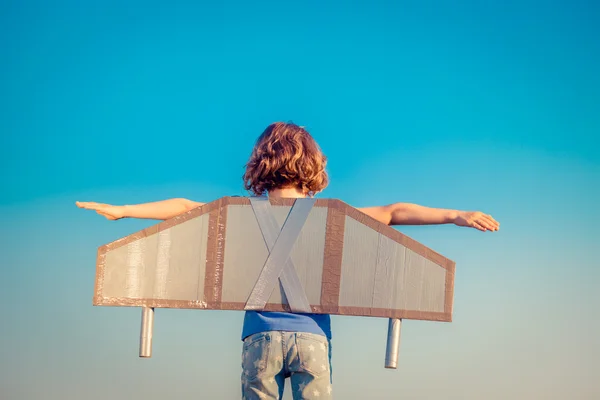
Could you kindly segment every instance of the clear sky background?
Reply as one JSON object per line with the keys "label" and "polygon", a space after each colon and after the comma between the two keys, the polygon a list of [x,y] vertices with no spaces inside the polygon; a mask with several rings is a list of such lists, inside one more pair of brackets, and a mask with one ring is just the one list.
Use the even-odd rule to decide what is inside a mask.
{"label": "clear sky background", "polygon": [[489,212],[502,224],[499,233],[486,233],[452,226],[400,227],[401,231],[457,262],[454,322],[404,321],[398,370],[383,369],[388,320],[333,316],[334,390],[337,399],[560,399],[600,399],[600,313],[598,235],[600,195],[600,9],[594,1],[273,1],[244,2],[0,1],[0,216],[0,396],[1,400],[240,399],[241,312],[157,310],[153,358],[138,359],[140,309],[92,307],[96,247],[151,225],[154,221],[110,221],[74,206],[76,200],[129,204],[181,196],[204,202],[243,192],[241,174],[255,139],[270,122],[289,119],[310,129],[329,158],[330,186],[320,197],[339,198],[357,207],[398,202]]}

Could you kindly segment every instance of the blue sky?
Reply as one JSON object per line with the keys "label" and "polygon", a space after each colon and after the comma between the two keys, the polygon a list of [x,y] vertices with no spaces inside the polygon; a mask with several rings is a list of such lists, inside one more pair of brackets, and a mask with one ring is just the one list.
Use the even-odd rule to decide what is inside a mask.
{"label": "blue sky", "polygon": [[415,2],[172,2],[25,2],[0,2],[0,169],[2,176],[0,294],[0,399],[88,399],[239,398],[241,312],[157,310],[153,359],[137,359],[140,309],[91,307],[96,248],[154,223],[150,221],[109,221],[74,207],[76,199],[125,204],[182,196],[205,202],[229,194],[243,194],[241,175],[254,140],[271,121],[290,120],[309,128],[329,158],[330,188],[320,196],[338,198],[358,207],[401,201],[439,207],[486,211],[502,223],[500,232],[489,234],[451,226],[398,228],[457,262],[454,321],[450,324],[404,321],[398,370],[383,369],[387,320],[333,316],[334,394],[342,399],[592,399],[600,397],[598,295],[599,261],[593,249],[598,241],[600,190],[600,7],[590,1]]}

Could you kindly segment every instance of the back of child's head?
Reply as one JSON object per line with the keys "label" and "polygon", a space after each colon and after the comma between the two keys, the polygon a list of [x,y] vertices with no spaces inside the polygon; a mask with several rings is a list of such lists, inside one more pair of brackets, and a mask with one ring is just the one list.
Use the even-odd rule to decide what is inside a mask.
{"label": "back of child's head", "polygon": [[327,159],[314,139],[304,128],[292,123],[277,122],[268,126],[258,139],[247,164],[245,173],[243,177],[245,189],[250,191],[259,196],[274,189],[293,188],[297,189],[307,196],[313,196],[324,189],[328,184],[328,176],[325,170]]}

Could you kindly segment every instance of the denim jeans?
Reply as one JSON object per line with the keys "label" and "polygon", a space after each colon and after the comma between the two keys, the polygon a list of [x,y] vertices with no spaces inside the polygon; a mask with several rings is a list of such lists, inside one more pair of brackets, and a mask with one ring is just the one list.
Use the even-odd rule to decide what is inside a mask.
{"label": "denim jeans", "polygon": [[248,337],[243,341],[242,364],[242,400],[269,399],[281,399],[283,395],[285,379],[290,377],[291,389],[294,400],[325,400],[332,399],[331,352],[331,342],[324,336],[309,333],[271,331],[254,334]]}

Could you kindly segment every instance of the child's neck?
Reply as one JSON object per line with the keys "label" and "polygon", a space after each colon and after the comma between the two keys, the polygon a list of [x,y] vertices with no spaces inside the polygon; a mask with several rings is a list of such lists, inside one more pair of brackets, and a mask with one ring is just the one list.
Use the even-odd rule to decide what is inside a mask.
{"label": "child's neck", "polygon": [[307,197],[302,191],[296,188],[277,188],[279,189],[274,189],[268,192],[269,197],[278,198],[303,198]]}

